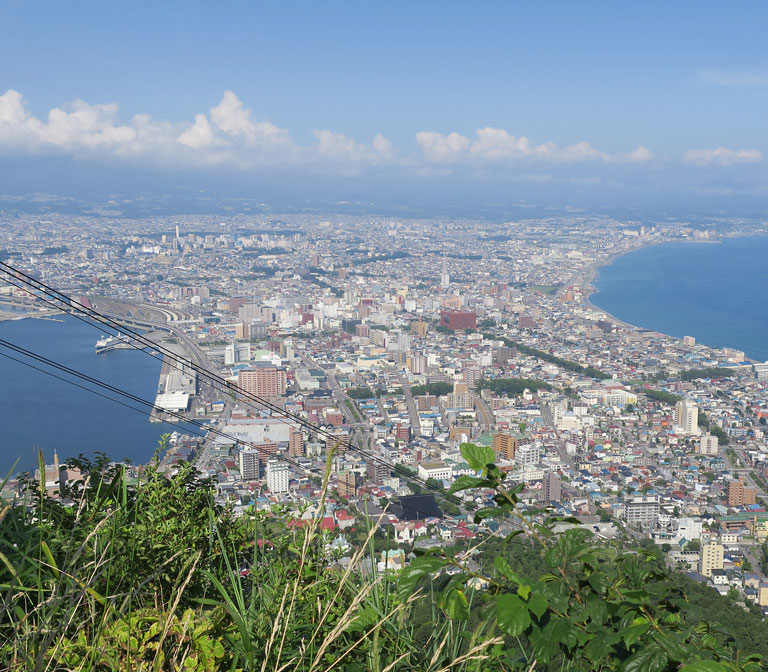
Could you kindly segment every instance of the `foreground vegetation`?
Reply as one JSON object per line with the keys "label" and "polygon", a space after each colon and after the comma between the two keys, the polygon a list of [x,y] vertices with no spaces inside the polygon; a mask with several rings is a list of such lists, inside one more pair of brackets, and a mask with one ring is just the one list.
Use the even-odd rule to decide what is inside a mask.
{"label": "foreground vegetation", "polygon": [[[747,654],[765,651],[768,634],[762,621],[740,611],[755,639],[735,641],[711,619],[722,599],[666,574],[655,552],[596,546],[581,527],[555,534],[556,519],[539,524],[518,509],[518,488],[507,488],[488,448],[464,444],[462,455],[482,476],[460,478],[453,490],[488,488],[495,492],[494,506],[477,510],[474,519],[496,518],[507,526],[505,538],[488,537],[471,548],[450,548],[418,555],[400,574],[377,574],[370,563],[375,548],[387,547],[386,535],[374,526],[357,531],[359,546],[345,566],[334,561],[316,515],[300,526],[282,509],[236,518],[213,502],[213,487],[185,466],[170,479],[149,466],[138,484],[129,484],[122,467],[79,460],[86,478],[65,493],[71,506],[48,498],[41,484],[30,482],[26,501],[3,507],[0,531],[0,668],[14,670],[336,670],[361,671],[599,670],[713,672],[762,670],[760,662]],[[707,609],[691,607],[691,600],[709,605]]]}

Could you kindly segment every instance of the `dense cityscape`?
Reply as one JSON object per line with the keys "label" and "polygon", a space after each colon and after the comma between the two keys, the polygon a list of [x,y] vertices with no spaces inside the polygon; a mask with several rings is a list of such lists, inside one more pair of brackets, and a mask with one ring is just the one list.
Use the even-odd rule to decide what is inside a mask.
{"label": "dense cityscape", "polygon": [[[714,245],[725,236],[765,234],[765,226],[730,220],[705,228],[680,222],[644,224],[576,214],[570,217],[503,222],[302,215],[156,218],[141,220],[66,215],[5,217],[0,224],[2,261],[20,274],[5,272],[0,291],[0,318],[55,318],[60,313],[20,279],[27,273],[98,313],[118,317],[179,357],[165,356],[150,420],[194,419],[203,429],[200,437],[174,431],[161,465],[171,475],[186,461],[215,482],[217,499],[240,516],[286,504],[299,525],[318,518],[328,534],[327,553],[343,564],[356,550],[361,517],[373,517],[394,543],[375,558],[380,571],[404,568],[416,549],[428,549],[510,532],[509,523],[491,516],[474,523],[473,511],[489,505],[492,491],[473,490],[457,497],[444,494],[458,477],[476,475],[459,450],[466,443],[490,446],[509,483],[523,484],[522,505],[570,518],[602,540],[647,540],[662,549],[667,565],[740,602],[758,604],[768,615],[768,444],[766,440],[768,364],[749,360],[741,350],[701,346],[692,336],[678,339],[622,323],[588,302],[597,270],[622,253],[644,246],[683,241]],[[45,489],[56,498],[80,474],[59,455],[44,473]],[[143,345],[119,333],[109,338],[94,331],[94,355]],[[6,500],[21,496],[22,482],[11,478],[2,489]],[[321,498],[321,478],[330,456],[330,499]],[[226,379],[229,389],[213,384],[200,370]]]}

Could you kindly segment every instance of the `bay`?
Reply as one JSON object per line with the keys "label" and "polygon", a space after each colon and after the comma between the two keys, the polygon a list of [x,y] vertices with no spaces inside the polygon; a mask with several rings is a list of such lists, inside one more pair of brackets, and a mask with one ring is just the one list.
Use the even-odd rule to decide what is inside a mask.
{"label": "bay", "polygon": [[596,306],[627,323],[680,338],[686,335],[694,336],[698,342],[715,347],[731,347],[744,351],[747,357],[762,361],[768,358],[768,236],[728,238],[718,243],[674,243],[647,247],[622,255],[601,270],[594,284],[598,291],[589,300]]}
{"label": "bay", "polygon": [[[100,450],[115,460],[129,459],[135,463],[144,463],[150,458],[162,434],[178,430],[180,426],[170,423],[149,423],[149,408],[119,397],[120,401],[141,408],[140,413],[0,356],[0,479],[11,470],[18,459],[15,471],[29,470],[36,466],[38,449],[42,450],[49,464],[56,448],[60,461],[83,453],[89,456]],[[93,347],[102,334],[95,328],[70,316],[61,316],[55,320],[26,319],[0,322],[0,338],[152,402],[155,398],[161,365],[160,361],[138,350],[119,350],[97,355]],[[13,356],[26,361],[24,357],[0,347],[0,354]],[[43,365],[33,362],[36,367],[47,368]]]}

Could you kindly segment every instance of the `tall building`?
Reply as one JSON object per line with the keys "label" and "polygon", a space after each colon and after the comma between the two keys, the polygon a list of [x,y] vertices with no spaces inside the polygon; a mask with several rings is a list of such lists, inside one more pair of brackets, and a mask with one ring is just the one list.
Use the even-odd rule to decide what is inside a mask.
{"label": "tall building", "polygon": [[534,443],[529,443],[518,447],[515,453],[515,461],[520,468],[524,470],[534,468],[541,460],[541,452],[539,446]]}
{"label": "tall building", "polygon": [[267,488],[272,494],[287,492],[290,472],[287,464],[275,458],[269,458],[267,462],[266,473]]}
{"label": "tall building", "polygon": [[720,544],[706,544],[701,547],[699,565],[699,573],[707,577],[711,577],[713,570],[722,570],[724,566],[724,547]]}
{"label": "tall building", "polygon": [[624,503],[625,511],[624,510],[625,519],[628,525],[638,525],[648,526],[652,525],[658,520],[660,509],[659,497],[656,495],[636,495],[628,498]]}
{"label": "tall building", "polygon": [[747,487],[743,477],[739,479],[730,481],[728,489],[728,506],[748,506],[756,503],[756,489],[753,487]]}
{"label": "tall building", "polygon": [[238,386],[246,392],[257,396],[268,397],[279,397],[285,393],[287,382],[286,370],[267,362],[254,362],[249,369],[244,369],[238,372]]}
{"label": "tall building", "polygon": [[441,273],[440,280],[440,285],[442,288],[446,288],[450,286],[450,276],[445,266],[444,266]]}
{"label": "tall building", "polygon": [[289,433],[289,440],[288,453],[290,457],[300,457],[304,455],[304,436],[302,432],[294,429],[291,429]]}
{"label": "tall building", "polygon": [[557,472],[551,471],[545,475],[542,485],[542,499],[547,502],[554,501],[560,501],[562,495],[561,492],[561,480],[560,476]]}
{"label": "tall building", "polygon": [[257,450],[253,449],[245,449],[240,451],[239,456],[239,466],[242,480],[247,481],[260,479],[260,469],[259,454]]}
{"label": "tall building", "polygon": [[708,433],[701,435],[698,446],[698,453],[705,455],[718,455],[718,438]]}
{"label": "tall building", "polygon": [[390,476],[392,470],[391,466],[380,460],[369,460],[366,466],[366,470],[368,478],[373,484],[381,484],[384,480]]}
{"label": "tall building", "polygon": [[692,403],[684,400],[677,402],[675,409],[675,425],[681,429],[684,434],[691,435],[699,435],[698,420],[698,407]]}
{"label": "tall building", "polygon": [[338,475],[337,484],[337,489],[339,496],[348,498],[356,496],[357,492],[357,474],[352,471],[343,471]]}
{"label": "tall building", "polygon": [[494,452],[501,455],[508,460],[513,460],[518,447],[518,440],[510,435],[500,432],[492,436],[492,448]]}
{"label": "tall building", "polygon": [[475,390],[477,384],[482,378],[482,368],[477,365],[467,365],[463,371],[463,379],[467,386],[468,390]]}

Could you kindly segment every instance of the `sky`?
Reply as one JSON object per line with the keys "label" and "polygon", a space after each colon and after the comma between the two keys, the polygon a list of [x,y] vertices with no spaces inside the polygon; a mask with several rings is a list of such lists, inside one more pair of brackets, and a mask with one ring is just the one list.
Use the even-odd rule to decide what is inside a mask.
{"label": "sky", "polygon": [[403,200],[489,202],[676,203],[693,208],[710,204],[731,211],[768,204],[766,109],[768,100],[768,56],[764,36],[768,6],[761,2],[428,2],[143,2],[46,2],[31,0],[0,0],[0,189],[10,193],[48,192],[225,191],[258,198]]}

